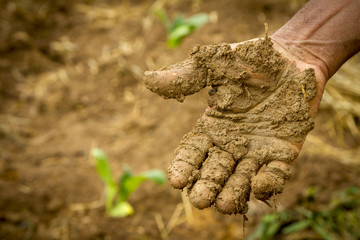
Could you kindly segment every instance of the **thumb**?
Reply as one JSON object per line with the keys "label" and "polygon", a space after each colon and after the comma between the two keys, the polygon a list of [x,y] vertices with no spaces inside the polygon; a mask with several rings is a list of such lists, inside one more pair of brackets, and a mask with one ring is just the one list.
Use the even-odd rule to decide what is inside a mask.
{"label": "thumb", "polygon": [[199,68],[196,63],[194,59],[190,58],[184,61],[156,71],[146,71],[144,75],[144,81],[147,88],[153,92],[158,94],[166,99],[170,98],[174,98],[182,102],[185,96],[193,94],[199,91],[206,86],[206,82],[207,70],[203,68]]}

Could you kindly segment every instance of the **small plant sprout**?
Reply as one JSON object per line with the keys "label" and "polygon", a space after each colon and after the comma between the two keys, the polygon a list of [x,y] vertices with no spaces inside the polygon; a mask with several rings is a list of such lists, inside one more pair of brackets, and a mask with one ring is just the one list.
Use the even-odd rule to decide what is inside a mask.
{"label": "small plant sprout", "polygon": [[161,20],[165,27],[167,31],[167,44],[169,48],[174,48],[180,45],[183,39],[192,33],[193,31],[202,26],[209,21],[209,15],[205,13],[196,14],[186,19],[183,15],[178,15],[175,19],[171,21],[167,15],[163,10],[158,9],[154,11],[154,14]]}
{"label": "small plant sprout", "polygon": [[108,158],[102,150],[94,148],[91,153],[96,162],[96,170],[102,180],[105,184],[106,207],[106,211],[109,216],[114,217],[125,217],[133,214],[134,210],[128,201],[128,200],[131,195],[140,185],[142,183],[147,180],[151,180],[159,185],[166,182],[166,177],[164,172],[160,170],[152,170],[143,172],[137,175],[133,175],[129,167],[127,166],[124,167],[124,172],[119,179],[118,183],[115,182],[109,163]]}
{"label": "small plant sprout", "polygon": [[283,239],[300,239],[303,233],[311,234],[317,239],[331,240],[344,239],[360,239],[360,189],[354,186],[341,191],[333,197],[331,202],[319,209],[315,208],[316,192],[314,187],[309,188],[307,195],[302,203],[294,209],[285,210],[280,212],[278,220],[275,213],[265,215],[255,231],[245,240],[258,240]]}

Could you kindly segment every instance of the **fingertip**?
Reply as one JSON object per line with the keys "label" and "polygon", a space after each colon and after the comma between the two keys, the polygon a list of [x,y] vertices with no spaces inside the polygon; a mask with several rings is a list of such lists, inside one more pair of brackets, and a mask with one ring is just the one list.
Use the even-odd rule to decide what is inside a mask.
{"label": "fingertip", "polygon": [[249,197],[251,189],[250,188],[250,183],[248,179],[240,173],[236,171],[229,179],[222,190],[217,197],[216,202],[216,207],[221,213],[226,214],[245,214],[248,210],[248,206],[247,202],[249,201]]}
{"label": "fingertip", "polygon": [[253,192],[256,198],[260,200],[264,201],[268,199],[275,194],[279,194],[283,191],[286,180],[290,178],[291,173],[290,170],[291,164],[287,162],[276,160],[270,162],[267,166],[265,166],[259,171],[257,175],[252,178],[252,182],[251,184]]}
{"label": "fingertip", "polygon": [[218,196],[215,202],[216,208],[218,211],[224,214],[232,214],[236,212],[236,206],[235,199],[233,199],[233,195],[229,195],[228,193],[223,193],[223,190]]}
{"label": "fingertip", "polygon": [[206,70],[204,69],[197,68],[194,59],[189,59],[184,61],[156,71],[146,71],[144,74],[144,82],[147,88],[165,98],[171,98],[180,99],[185,96],[193,94],[197,92],[206,86]]}
{"label": "fingertip", "polygon": [[189,197],[190,201],[195,207],[199,209],[203,209],[209,207],[214,203],[217,193],[218,192],[213,189],[217,188],[216,184],[212,182],[205,180],[198,180],[190,190],[189,193]]}
{"label": "fingertip", "polygon": [[151,87],[154,85],[150,83],[154,82],[157,78],[157,72],[155,71],[145,71],[144,74],[144,82],[147,87]]}
{"label": "fingertip", "polygon": [[275,194],[278,194],[282,192],[284,188],[285,180],[285,179],[279,176],[272,172],[262,172],[255,176],[252,180],[251,186],[255,197],[256,198],[263,201],[267,200]]}
{"label": "fingertip", "polygon": [[174,162],[169,166],[168,173],[168,178],[169,182],[173,187],[177,189],[181,189],[185,187],[188,184],[191,177],[191,173],[193,170],[192,165],[191,167],[188,163],[181,161],[176,161],[178,162]]}
{"label": "fingertip", "polygon": [[144,83],[147,88],[153,92],[158,93],[156,94],[162,95],[161,87],[162,88],[164,88],[164,86],[163,86],[165,82],[164,77],[161,75],[167,75],[161,71],[146,71],[144,74]]}

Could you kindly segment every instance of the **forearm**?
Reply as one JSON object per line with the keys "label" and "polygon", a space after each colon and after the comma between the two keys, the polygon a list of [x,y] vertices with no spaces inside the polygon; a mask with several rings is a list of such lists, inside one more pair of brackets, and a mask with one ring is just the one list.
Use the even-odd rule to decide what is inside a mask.
{"label": "forearm", "polygon": [[360,0],[312,0],[307,4],[287,23],[271,36],[272,40],[286,50],[299,58],[299,60],[307,63],[311,65],[316,65],[323,75],[326,81],[341,67],[341,65],[360,50]]}

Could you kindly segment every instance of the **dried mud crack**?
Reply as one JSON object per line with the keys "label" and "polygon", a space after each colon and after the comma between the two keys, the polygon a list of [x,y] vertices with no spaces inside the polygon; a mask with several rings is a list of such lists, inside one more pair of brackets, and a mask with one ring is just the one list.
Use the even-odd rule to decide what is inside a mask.
{"label": "dried mud crack", "polygon": [[190,199],[194,206],[201,209],[215,205],[220,212],[227,214],[245,214],[248,209],[247,203],[251,192],[259,199],[265,201],[273,195],[282,192],[285,182],[290,176],[290,167],[296,157],[307,134],[315,125],[309,112],[310,104],[316,93],[316,81],[312,68],[301,72],[294,63],[282,57],[272,46],[271,40],[259,39],[238,44],[225,44],[195,47],[186,61],[157,71],[150,71],[145,74],[145,84],[149,89],[165,98],[174,98],[182,101],[186,96],[197,92],[206,86],[210,86],[208,107],[191,132],[185,135],[175,153],[169,169],[169,180],[173,187],[180,189],[187,187]]}

